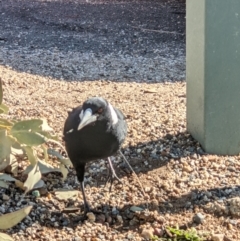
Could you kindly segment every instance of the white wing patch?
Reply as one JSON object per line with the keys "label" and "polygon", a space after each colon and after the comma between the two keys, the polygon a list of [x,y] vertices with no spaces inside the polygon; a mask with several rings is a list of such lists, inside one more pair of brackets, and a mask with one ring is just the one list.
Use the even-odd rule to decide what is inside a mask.
{"label": "white wing patch", "polygon": [[83,118],[84,112],[83,109],[79,115],[81,121]]}
{"label": "white wing patch", "polygon": [[116,113],[114,109],[110,103],[108,103],[108,106],[110,111],[113,124],[114,125],[118,122],[118,118]]}
{"label": "white wing patch", "polygon": [[71,129],[70,130],[65,133],[71,133],[75,130]]}

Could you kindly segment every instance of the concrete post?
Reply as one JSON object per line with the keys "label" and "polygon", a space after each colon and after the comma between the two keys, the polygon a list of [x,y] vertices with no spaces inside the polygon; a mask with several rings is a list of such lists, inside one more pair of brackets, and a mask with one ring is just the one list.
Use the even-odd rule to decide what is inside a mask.
{"label": "concrete post", "polygon": [[186,61],[187,69],[186,73],[187,85],[187,129],[195,139],[199,141],[206,152],[210,153],[226,155],[234,155],[240,153],[240,0],[187,0],[187,34],[186,38],[187,44]]}

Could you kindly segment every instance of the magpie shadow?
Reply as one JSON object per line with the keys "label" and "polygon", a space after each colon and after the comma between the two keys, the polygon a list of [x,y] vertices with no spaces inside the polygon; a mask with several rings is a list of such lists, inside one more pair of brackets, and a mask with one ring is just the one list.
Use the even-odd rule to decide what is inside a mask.
{"label": "magpie shadow", "polygon": [[[215,200],[220,199],[224,197],[227,200],[231,198],[238,197],[240,196],[240,186],[233,187],[229,186],[224,187],[204,190],[200,190],[194,189],[190,192],[186,194],[176,197],[168,197],[164,202],[160,202],[157,208],[152,205],[151,201],[138,204],[138,206],[144,210],[148,207],[150,214],[146,215],[146,216],[131,212],[130,209],[132,205],[131,204],[122,206],[120,207],[116,207],[116,211],[113,211],[113,206],[107,204],[103,204],[95,209],[99,211],[99,214],[96,214],[96,222],[101,223],[123,232],[126,230],[126,233],[129,229],[136,230],[143,224],[147,222],[154,222],[156,219],[156,217],[164,217],[165,214],[179,214],[185,212],[193,212],[193,208],[194,209],[198,207],[201,208],[214,201]],[[48,218],[43,220],[44,222],[39,221],[41,225],[49,227],[53,227],[57,229],[61,229],[67,227],[76,228],[84,222],[75,222],[74,220],[79,217],[79,213],[66,214],[57,208],[52,212],[52,207],[54,204],[54,202],[50,201],[48,203],[44,202],[38,202],[38,204],[41,208],[45,207],[48,212]],[[198,225],[191,220],[187,223],[179,223],[179,227],[183,229]],[[218,217],[222,216],[223,217],[234,218],[228,213],[211,212],[211,214]],[[207,202],[204,197],[207,192],[211,192],[212,196]],[[117,215],[121,215],[123,218],[123,224],[118,223],[117,219]],[[53,218],[59,221],[59,226],[57,227],[54,226],[54,222],[51,221]],[[138,221],[131,225],[128,223],[136,216]],[[68,202],[66,205],[70,205],[74,204],[73,200]],[[230,189],[232,190],[231,194],[226,194],[226,191]],[[106,225],[107,220],[112,220],[107,223]]]}

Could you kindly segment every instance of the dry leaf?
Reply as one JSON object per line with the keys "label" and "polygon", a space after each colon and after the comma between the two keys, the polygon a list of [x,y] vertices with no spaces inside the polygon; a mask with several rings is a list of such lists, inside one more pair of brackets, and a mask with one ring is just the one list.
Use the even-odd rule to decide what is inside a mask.
{"label": "dry leaf", "polygon": [[143,90],[145,94],[146,93],[157,93],[157,90],[152,88],[153,89],[145,89]]}
{"label": "dry leaf", "polygon": [[34,184],[35,185],[38,183],[42,176],[40,171],[39,168],[38,164],[36,164],[28,174],[28,178],[27,179],[24,183],[24,187],[26,188],[25,194],[34,188]]}
{"label": "dry leaf", "polygon": [[24,186],[24,183],[18,180],[16,180],[15,183],[16,187],[17,187],[25,191],[26,190]]}
{"label": "dry leaf", "polygon": [[48,124],[46,119],[44,118],[43,117],[42,122],[43,122],[41,126],[42,130],[48,132],[53,131],[53,130]]}
{"label": "dry leaf", "polygon": [[56,197],[60,200],[64,200],[71,199],[76,200],[78,196],[81,193],[77,190],[61,189],[59,189],[56,191],[55,192]]}
{"label": "dry leaf", "polygon": [[17,211],[2,215],[1,217],[0,215],[0,228],[1,230],[5,230],[13,227],[23,220],[30,212],[32,208],[32,206],[27,206]]}
{"label": "dry leaf", "polygon": [[13,154],[10,154],[9,158],[6,158],[10,160],[10,171],[14,176],[18,174],[18,162],[16,158]]}
{"label": "dry leaf", "polygon": [[10,236],[4,233],[0,233],[0,240],[3,241],[14,241]]}
{"label": "dry leaf", "polygon": [[11,153],[13,153],[15,155],[23,155],[24,153],[24,152],[22,149],[18,149],[11,147]]}

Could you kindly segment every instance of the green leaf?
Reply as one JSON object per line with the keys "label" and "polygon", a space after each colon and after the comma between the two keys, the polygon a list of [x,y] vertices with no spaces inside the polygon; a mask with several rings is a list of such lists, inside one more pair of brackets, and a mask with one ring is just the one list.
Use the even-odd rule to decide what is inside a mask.
{"label": "green leaf", "polygon": [[11,152],[11,147],[12,143],[10,138],[7,135],[7,131],[5,130],[0,130],[0,162],[4,160],[7,156],[9,156]]}
{"label": "green leaf", "polygon": [[[38,165],[41,173],[44,174],[52,172],[61,172],[60,168],[54,167],[51,165],[42,160],[38,159]],[[27,174],[32,170],[32,165],[29,165],[24,171],[24,172],[22,173]]]}
{"label": "green leaf", "polygon": [[47,162],[48,161],[48,157],[47,148],[45,144],[42,144],[41,147],[43,151],[45,161]]}
{"label": "green leaf", "polygon": [[3,95],[2,84],[2,80],[0,77],[0,106],[2,103]]}
{"label": "green leaf", "polygon": [[0,104],[0,114],[4,113],[8,113],[9,108],[5,105],[4,104]]}
{"label": "green leaf", "polygon": [[55,135],[51,135],[49,132],[45,131],[38,131],[36,132],[42,135],[48,139],[52,139],[58,141],[58,137]]}
{"label": "green leaf", "polygon": [[13,123],[6,119],[4,119],[0,118],[0,128],[3,127],[5,128],[10,127],[14,124]]}
{"label": "green leaf", "polygon": [[24,183],[24,187],[26,188],[25,194],[34,188],[34,187],[41,179],[41,172],[40,172],[38,164],[36,164],[28,174],[28,178],[27,179]]}
{"label": "green leaf", "polygon": [[41,124],[42,126],[43,122],[41,119],[34,119],[30,120],[26,120],[20,121],[14,124],[11,131],[14,132],[24,131],[28,131],[35,132],[42,131]]}
{"label": "green leaf", "polygon": [[7,181],[11,181],[9,182],[16,181],[16,179],[9,175],[4,173],[0,173],[0,180]]}
{"label": "green leaf", "polygon": [[0,106],[2,104],[3,96],[2,82],[2,80],[0,77]]}
{"label": "green leaf", "polygon": [[44,143],[45,143],[45,138],[39,134],[31,132],[25,131],[20,131],[16,132],[11,132],[12,135],[17,139],[20,144],[24,144],[28,146],[38,146]]}
{"label": "green leaf", "polygon": [[69,158],[64,158],[60,153],[53,149],[49,148],[47,151],[49,155],[55,156],[57,157],[59,162],[64,165],[71,166],[71,167],[73,166],[72,163]]}
{"label": "green leaf", "polygon": [[36,154],[31,146],[24,146],[23,148],[25,151],[28,157],[28,159],[32,166],[36,165],[38,161]]}

